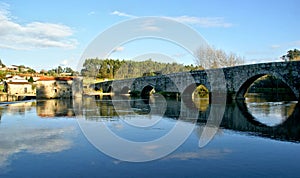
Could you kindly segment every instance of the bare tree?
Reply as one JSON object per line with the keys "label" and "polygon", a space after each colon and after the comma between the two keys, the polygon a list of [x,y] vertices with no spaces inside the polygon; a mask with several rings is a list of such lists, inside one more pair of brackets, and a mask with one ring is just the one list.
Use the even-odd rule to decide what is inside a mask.
{"label": "bare tree", "polygon": [[241,57],[233,53],[227,54],[222,50],[221,49],[209,48],[200,48],[196,51],[196,55],[197,59],[195,61],[196,65],[201,66],[206,69],[214,68],[218,68],[229,67],[243,64],[244,63],[244,59]]}

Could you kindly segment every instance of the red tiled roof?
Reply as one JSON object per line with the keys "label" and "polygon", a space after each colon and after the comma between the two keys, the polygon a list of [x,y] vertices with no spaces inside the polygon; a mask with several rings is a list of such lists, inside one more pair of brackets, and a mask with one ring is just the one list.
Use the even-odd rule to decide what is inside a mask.
{"label": "red tiled roof", "polygon": [[48,81],[55,80],[55,77],[49,77],[44,76],[40,77],[37,81]]}
{"label": "red tiled roof", "polygon": [[41,78],[37,80],[40,81],[49,81],[53,80],[60,81],[66,81],[73,80],[73,77],[51,77],[41,76],[43,77],[39,77]]}
{"label": "red tiled roof", "polygon": [[26,82],[7,82],[7,84],[30,84],[32,83]]}

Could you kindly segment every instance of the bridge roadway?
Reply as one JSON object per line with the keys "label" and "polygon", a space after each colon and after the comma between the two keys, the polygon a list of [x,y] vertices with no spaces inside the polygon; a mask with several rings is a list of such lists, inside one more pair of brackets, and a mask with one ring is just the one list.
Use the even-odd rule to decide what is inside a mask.
{"label": "bridge roadway", "polygon": [[300,93],[300,61],[293,61],[289,62],[281,62],[263,63],[247,65],[216,69],[202,70],[187,72],[176,73],[147,77],[143,77],[128,79],[109,81],[97,83],[92,86],[96,89],[101,89],[105,93],[127,93],[129,92],[143,96],[148,96],[150,92],[153,88],[156,92],[169,93],[173,93],[192,97],[193,92],[198,85],[203,85],[208,88],[209,92],[215,96],[226,96],[227,101],[243,99],[245,94],[252,83],[259,78],[265,75],[270,75],[282,80],[291,90],[294,94],[295,98],[299,101]]}

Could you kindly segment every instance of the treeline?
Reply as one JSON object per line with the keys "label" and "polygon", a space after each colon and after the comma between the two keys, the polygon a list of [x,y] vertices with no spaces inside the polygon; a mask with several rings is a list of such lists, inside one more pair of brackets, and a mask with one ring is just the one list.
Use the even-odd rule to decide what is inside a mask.
{"label": "treeline", "polygon": [[265,75],[255,81],[250,87],[248,91],[250,93],[270,93],[276,91],[278,92],[279,91],[287,93],[292,93],[292,92],[289,88],[282,80],[270,75]]}
{"label": "treeline", "polygon": [[191,65],[186,65],[175,63],[164,63],[155,61],[150,59],[143,61],[122,60],[116,59],[100,59],[96,58],[94,59],[89,59],[85,60],[81,74],[87,77],[94,77],[104,79],[117,79],[134,78],[144,76],[152,76],[156,75],[173,73],[180,72],[195,70],[200,70],[204,68]]}
{"label": "treeline", "polygon": [[72,68],[68,67],[64,67],[64,68],[60,66],[58,66],[58,67],[47,71],[43,69],[40,71],[40,75],[41,74],[52,76],[58,76],[62,74],[73,76],[78,74],[78,72],[74,71]]}

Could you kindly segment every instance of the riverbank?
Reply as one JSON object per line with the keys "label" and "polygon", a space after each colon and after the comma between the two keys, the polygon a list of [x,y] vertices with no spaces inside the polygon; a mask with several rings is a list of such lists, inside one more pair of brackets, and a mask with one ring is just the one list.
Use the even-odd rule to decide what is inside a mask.
{"label": "riverbank", "polygon": [[37,97],[34,95],[13,95],[6,93],[0,93],[0,100],[1,104],[3,102],[11,102],[20,101],[34,99]]}

